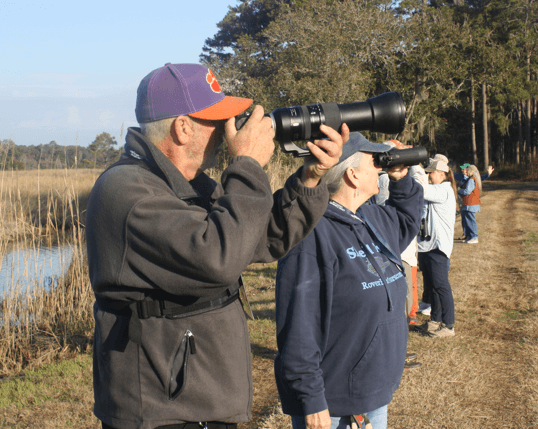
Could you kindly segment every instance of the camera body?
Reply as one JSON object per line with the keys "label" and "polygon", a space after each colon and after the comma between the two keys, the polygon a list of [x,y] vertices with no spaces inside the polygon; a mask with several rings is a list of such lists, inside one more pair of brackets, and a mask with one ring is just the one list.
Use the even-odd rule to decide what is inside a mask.
{"label": "camera body", "polygon": [[[295,157],[301,157],[310,155],[310,150],[296,146],[293,142],[326,138],[325,134],[320,131],[320,125],[325,124],[340,132],[342,124],[346,123],[351,131],[370,131],[391,134],[401,133],[405,126],[406,113],[404,101],[398,92],[388,92],[361,102],[345,104],[327,103],[278,108],[266,115],[272,119],[275,138],[279,143],[283,152],[290,153]],[[236,117],[236,128],[239,130],[247,120],[249,114],[243,114]]]}

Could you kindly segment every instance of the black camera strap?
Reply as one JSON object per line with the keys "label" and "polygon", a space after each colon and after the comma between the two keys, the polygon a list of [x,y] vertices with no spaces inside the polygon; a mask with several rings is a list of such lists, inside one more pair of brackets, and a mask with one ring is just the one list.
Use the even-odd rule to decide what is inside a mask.
{"label": "black camera strap", "polygon": [[[404,268],[401,262],[401,258],[397,257],[390,247],[390,246],[383,236],[377,230],[360,209],[356,211],[359,216],[360,214],[360,219],[369,232],[371,237],[379,248],[380,252],[386,256],[388,260],[395,264],[399,271],[405,276]],[[388,306],[389,311],[393,311],[393,306],[390,289],[384,276],[383,271],[379,266],[375,258],[370,256],[369,252],[366,252],[367,257],[370,262],[378,273],[380,278],[384,285],[387,295],[389,305]]]}

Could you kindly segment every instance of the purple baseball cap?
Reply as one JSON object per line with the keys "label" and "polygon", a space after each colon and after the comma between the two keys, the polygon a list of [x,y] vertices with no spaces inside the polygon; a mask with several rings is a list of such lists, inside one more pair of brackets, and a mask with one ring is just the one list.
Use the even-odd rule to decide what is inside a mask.
{"label": "purple baseball cap", "polygon": [[226,96],[222,93],[221,88],[214,74],[207,67],[196,64],[168,64],[151,72],[142,80],[138,88],[135,112],[138,123],[145,123],[182,115],[188,115],[196,118],[210,120],[222,120],[231,118],[243,112],[252,104],[253,100],[244,98]]}
{"label": "purple baseball cap", "polygon": [[380,153],[387,152],[393,148],[387,144],[375,143],[368,141],[361,133],[357,132],[351,132],[349,139],[344,145],[342,151],[342,155],[339,160],[339,164],[357,152],[376,153]]}

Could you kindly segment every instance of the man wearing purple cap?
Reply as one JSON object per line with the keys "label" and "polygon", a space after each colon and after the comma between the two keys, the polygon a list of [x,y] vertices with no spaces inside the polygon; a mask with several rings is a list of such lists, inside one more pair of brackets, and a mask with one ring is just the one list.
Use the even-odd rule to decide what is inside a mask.
{"label": "man wearing purple cap", "polygon": [[[214,74],[204,66],[189,64],[167,64],[145,76],[138,89],[136,115],[141,128],[130,128],[126,137],[125,151],[119,161],[100,176],[90,194],[86,220],[86,231],[90,280],[96,297],[94,359],[95,413],[105,428],[130,429],[177,428],[233,428],[249,419],[252,402],[251,352],[246,318],[238,294],[241,273],[250,263],[273,261],[283,256],[312,230],[325,211],[330,196],[322,176],[340,159],[343,144],[350,134],[347,126],[342,126],[342,135],[327,126],[319,127],[330,139],[307,144],[315,158],[290,177],[283,188],[273,195],[263,167],[269,160],[274,149],[272,122],[258,105],[240,131],[236,130],[234,117],[249,107],[253,100],[224,96]],[[215,165],[217,154],[225,138],[232,159],[217,184],[202,171]]]}

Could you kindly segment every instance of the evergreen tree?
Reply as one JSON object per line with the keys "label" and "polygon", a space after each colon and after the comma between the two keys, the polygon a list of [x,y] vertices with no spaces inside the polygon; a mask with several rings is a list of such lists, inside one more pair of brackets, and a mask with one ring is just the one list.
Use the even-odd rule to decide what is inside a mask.
{"label": "evergreen tree", "polygon": [[213,38],[207,39],[201,59],[216,73],[223,88],[228,93],[252,98],[268,111],[278,107],[334,101],[340,103],[359,101],[392,90],[401,92],[406,103],[408,125],[400,140],[429,147],[430,152],[442,152],[457,162],[489,163],[490,157],[499,162],[528,159],[536,151],[537,103],[538,0],[406,0],[398,2],[371,0],[242,0],[238,6],[232,7],[219,25],[219,30]]}
{"label": "evergreen tree", "polygon": [[99,166],[107,166],[112,162],[116,160],[119,155],[119,150],[116,150],[114,147],[117,143],[114,136],[113,138],[108,132],[103,132],[97,136],[95,140],[89,145],[88,149],[94,156],[94,167]]}

